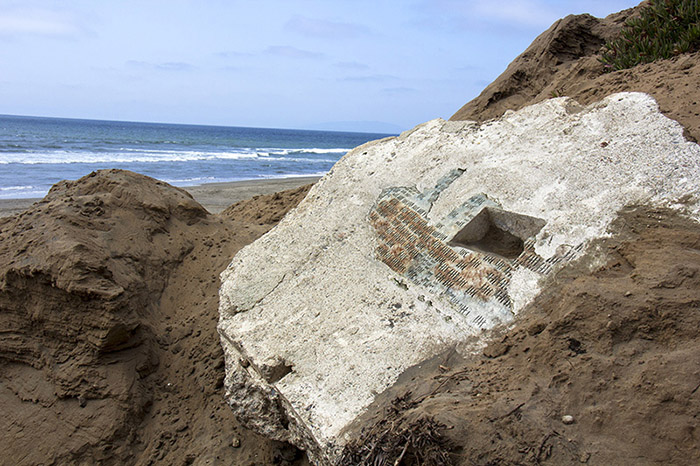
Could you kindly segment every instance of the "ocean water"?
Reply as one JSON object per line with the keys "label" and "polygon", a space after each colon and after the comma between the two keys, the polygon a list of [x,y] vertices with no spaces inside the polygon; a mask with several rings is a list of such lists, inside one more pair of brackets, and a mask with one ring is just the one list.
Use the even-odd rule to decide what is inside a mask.
{"label": "ocean water", "polygon": [[166,124],[10,116],[0,115],[0,199],[43,197],[54,183],[66,179],[77,179],[97,169],[117,168],[135,171],[182,187],[206,183],[271,178],[322,175],[349,150],[368,141],[388,136],[381,134]]}

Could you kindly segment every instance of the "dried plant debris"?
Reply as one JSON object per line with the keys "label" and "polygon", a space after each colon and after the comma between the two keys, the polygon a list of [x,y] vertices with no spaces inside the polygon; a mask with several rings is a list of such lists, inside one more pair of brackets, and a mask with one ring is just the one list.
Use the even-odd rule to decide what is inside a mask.
{"label": "dried plant debris", "polygon": [[[405,426],[401,426],[398,422],[385,419],[377,423],[370,428],[363,431],[360,438],[347,444],[337,466],[346,466],[367,465],[380,466],[389,465],[394,466],[405,465],[443,466],[455,464],[453,460],[455,448],[441,432],[447,427],[430,417],[423,417]],[[397,398],[396,402],[403,402]]]}

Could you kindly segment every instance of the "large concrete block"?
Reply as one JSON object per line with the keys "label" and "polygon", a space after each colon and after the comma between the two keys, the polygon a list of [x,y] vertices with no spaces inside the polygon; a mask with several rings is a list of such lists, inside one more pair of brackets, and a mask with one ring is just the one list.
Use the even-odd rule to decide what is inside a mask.
{"label": "large concrete block", "polygon": [[273,438],[290,441],[308,450],[313,462],[331,464],[346,440],[342,431],[407,368],[456,344],[478,341],[484,330],[509,321],[540,292],[541,279],[585,251],[591,240],[603,236],[617,211],[625,205],[647,203],[682,209],[697,219],[700,184],[700,147],[683,139],[681,126],[663,116],[650,96],[636,93],[616,94],[586,108],[564,98],[546,101],[485,123],[430,121],[398,137],[372,142],[351,151],[313,188],[305,200],[272,231],[238,253],[222,276],[219,332],[226,355],[226,387],[228,401],[244,423]]}

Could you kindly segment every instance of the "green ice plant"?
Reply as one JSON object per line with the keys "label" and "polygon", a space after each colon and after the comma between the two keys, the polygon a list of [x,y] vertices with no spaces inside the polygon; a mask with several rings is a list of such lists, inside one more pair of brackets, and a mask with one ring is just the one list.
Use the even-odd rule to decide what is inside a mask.
{"label": "green ice plant", "polygon": [[606,43],[604,51],[600,60],[604,64],[606,72],[630,68],[639,64],[652,62],[658,59],[669,58],[676,55],[695,51],[700,49],[700,0],[651,0],[648,5],[642,8],[639,16],[627,20],[618,37]]}

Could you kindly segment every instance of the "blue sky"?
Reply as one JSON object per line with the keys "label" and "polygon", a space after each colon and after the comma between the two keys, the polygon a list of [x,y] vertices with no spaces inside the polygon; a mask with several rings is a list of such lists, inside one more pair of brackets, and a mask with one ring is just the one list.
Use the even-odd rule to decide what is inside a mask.
{"label": "blue sky", "polygon": [[475,96],[542,32],[559,18],[569,14],[587,12],[599,17],[637,4],[637,0],[403,0],[241,0],[114,0],[14,1],[0,0],[0,113],[26,115],[262,127],[403,130],[430,119],[449,116]]}

